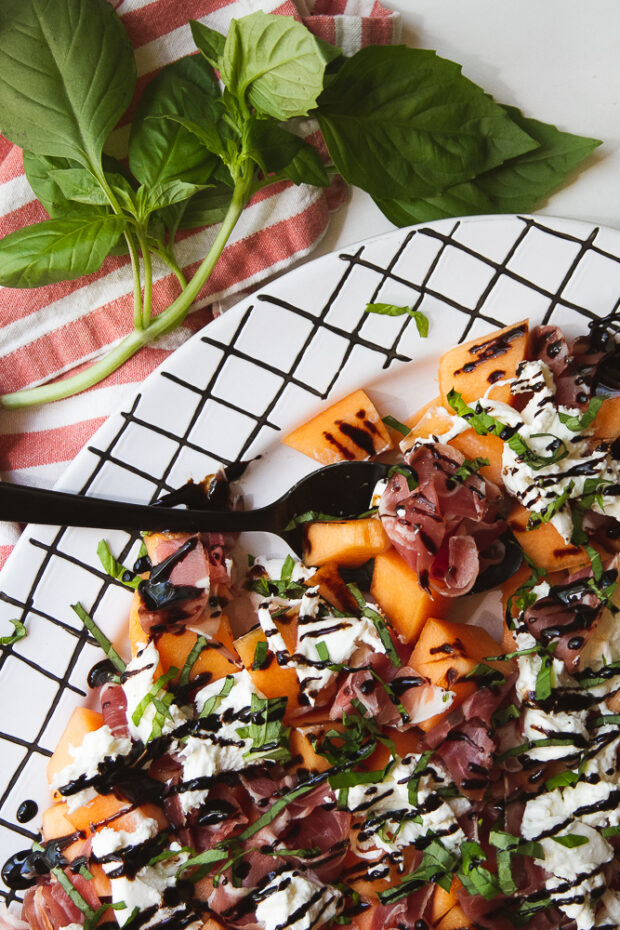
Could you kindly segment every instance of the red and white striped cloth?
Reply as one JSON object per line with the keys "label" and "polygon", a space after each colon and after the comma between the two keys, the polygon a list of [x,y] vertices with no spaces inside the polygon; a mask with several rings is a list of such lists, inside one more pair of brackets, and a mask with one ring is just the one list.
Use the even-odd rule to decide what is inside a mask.
{"label": "red and white striped cloth", "polygon": [[[144,378],[186,339],[212,319],[214,303],[240,291],[246,291],[307,255],[321,238],[328,225],[330,211],[343,204],[346,194],[343,184],[337,181],[327,192],[307,186],[278,185],[257,195],[243,214],[211,278],[196,302],[194,311],[179,329],[143,350],[104,382],[80,396],[21,411],[0,411],[0,474],[18,483],[51,486],[108,415],[113,412]],[[76,281],[29,290],[0,288],[0,394],[48,382],[68,372],[74,373],[132,329],[132,279],[128,258],[109,258],[99,272]],[[111,0],[122,18],[136,52],[138,75],[137,96],[160,67],[195,50],[187,20],[195,18],[224,33],[231,19],[259,9],[300,18],[312,32],[352,54],[366,44],[391,44],[399,39],[399,15],[372,0],[148,0]],[[48,217],[25,180],[21,150],[0,136],[0,237]],[[217,227],[186,233],[178,244],[177,256],[186,273],[192,274],[214,238]],[[174,277],[163,267],[156,267],[153,294],[154,311],[165,308],[179,291]],[[19,536],[18,527],[0,523],[0,567]],[[111,140],[114,154],[122,155],[128,141],[129,119],[118,126]]]}

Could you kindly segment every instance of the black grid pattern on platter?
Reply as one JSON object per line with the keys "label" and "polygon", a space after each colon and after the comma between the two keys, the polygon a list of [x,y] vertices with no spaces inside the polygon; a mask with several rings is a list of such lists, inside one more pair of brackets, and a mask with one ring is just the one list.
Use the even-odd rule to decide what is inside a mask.
{"label": "black grid pattern on platter", "polygon": [[[559,315],[581,325],[614,309],[613,304],[592,309],[581,296],[587,292],[581,282],[602,269],[620,285],[620,256],[600,245],[598,228],[533,218],[506,218],[503,225],[491,219],[484,249],[475,223],[453,220],[392,233],[345,253],[317,272],[316,289],[302,290],[294,304],[279,296],[281,288],[267,286],[194,339],[190,364],[183,350],[160,370],[124,413],[115,419],[118,428],[101,443],[94,439],[80,493],[111,494],[151,501],[179,484],[175,474],[189,470],[199,479],[216,465],[249,458],[278,439],[279,430],[287,428],[286,411],[289,398],[309,394],[318,405],[337,389],[340,376],[352,367],[360,371],[359,386],[396,362],[422,356],[426,348],[419,340],[412,317],[372,317],[364,312],[365,302],[393,302],[426,311],[444,346],[527,316],[552,323]],[[44,790],[43,769],[73,705],[83,702],[86,671],[100,656],[68,606],[78,598],[110,635],[119,629],[107,619],[115,611],[123,615],[129,596],[119,583],[107,577],[93,556],[97,538],[63,528],[38,529],[20,550],[32,565],[30,591],[0,590],[2,632],[10,616],[26,622],[31,635],[0,653],[0,706],[12,703],[12,711],[0,715],[0,840],[3,858],[37,839],[36,827],[16,822],[18,803]],[[161,378],[173,398],[174,416],[156,420],[147,403],[154,384],[161,391]],[[137,553],[138,539],[124,533],[115,535],[115,555],[130,564]],[[226,387],[232,377],[246,378],[248,402],[234,401]],[[26,688],[40,693],[24,724],[22,709]],[[273,354],[262,352],[261,328],[274,343]],[[316,352],[323,353],[321,365],[305,364]],[[63,593],[57,592],[53,576],[60,570]],[[347,296],[355,290],[355,307]],[[15,895],[0,890],[9,901]]]}

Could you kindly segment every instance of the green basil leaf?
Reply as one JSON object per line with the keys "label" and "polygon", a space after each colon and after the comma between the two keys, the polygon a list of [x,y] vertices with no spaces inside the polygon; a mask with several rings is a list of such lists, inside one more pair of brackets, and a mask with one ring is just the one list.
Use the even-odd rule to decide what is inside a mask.
{"label": "green basil leaf", "polygon": [[565,178],[601,143],[597,140],[562,132],[552,125],[524,117],[516,107],[503,107],[515,124],[538,143],[538,147],[506,161],[489,171],[480,173],[474,180],[454,186],[440,194],[408,201],[391,199],[377,200],[378,206],[395,225],[402,226],[453,216],[518,212],[531,212],[562,183]]}
{"label": "green basil leaf", "polygon": [[[325,43],[320,45],[307,28],[291,17],[266,14],[260,10],[238,20],[232,20],[221,58],[221,76],[228,90],[240,101],[246,100],[260,113],[282,120],[297,116],[306,116],[316,105],[317,99],[323,88],[323,79],[326,63]],[[334,48],[334,56],[340,53]]]}
{"label": "green basil leaf", "polygon": [[198,192],[205,189],[205,185],[194,184],[179,180],[171,179],[146,191],[146,204],[149,212],[159,209],[166,208],[179,203],[187,201]]}
{"label": "green basil leaf", "polygon": [[106,540],[102,538],[97,545],[97,554],[102,565],[107,574],[124,585],[133,589],[137,589],[142,579],[139,575],[128,569],[114,557]]}
{"label": "green basil leaf", "polygon": [[[88,205],[109,206],[109,201],[105,192],[91,172],[84,168],[78,167],[74,168],[52,168],[49,173],[52,181],[57,185],[64,197],[68,200],[72,200]],[[133,190],[124,176],[117,174],[106,174],[108,183],[116,189],[124,191],[131,195]]]}
{"label": "green basil leaf", "polygon": [[587,409],[581,417],[571,415],[558,411],[558,415],[561,422],[569,429],[575,433],[588,428],[592,424],[598,413],[603,402],[603,398],[599,396],[591,398]]}
{"label": "green basil leaf", "polygon": [[398,46],[386,47],[371,46],[361,50],[345,62],[320,97],[317,115],[332,159],[345,179],[369,192],[374,198],[411,198],[431,196],[497,166],[507,159],[537,147],[537,143],[478,87],[462,75],[460,65],[437,56],[435,52]]}
{"label": "green basil leaf", "polygon": [[391,415],[386,415],[388,416],[382,417],[382,422],[387,426],[402,434],[403,436],[407,436],[411,431],[410,427],[403,423],[399,421]]}
{"label": "green basil leaf", "polygon": [[136,69],[132,46],[120,20],[107,0],[89,0],[87,9],[82,0],[11,0],[3,8],[3,27],[0,33],[0,131],[13,142],[35,154],[73,158],[86,167],[98,168],[104,143],[131,101],[136,79]]}
{"label": "green basil leaf", "polygon": [[558,844],[566,848],[573,848],[587,844],[589,840],[586,836],[575,834],[565,834],[567,835],[553,836],[550,838]]}
{"label": "green basil leaf", "polygon": [[231,190],[221,183],[213,188],[207,188],[197,193],[187,201],[162,209],[160,215],[168,229],[194,229],[220,222],[225,216],[231,201]]}
{"label": "green basil leaf", "polygon": [[250,155],[266,175],[275,173],[291,180],[296,184],[306,183],[321,187],[328,187],[329,178],[316,149],[298,136],[285,130],[271,120],[259,119],[251,117],[246,128],[246,143]]}
{"label": "green basil leaf", "polygon": [[91,634],[115,667],[121,674],[126,670],[126,664],[115,650],[111,642],[84,608],[81,603],[77,602],[76,604],[70,605],[86,628]]}
{"label": "green basil leaf", "polygon": [[46,221],[17,231],[0,240],[0,284],[11,287],[34,287],[66,280],[72,280],[98,270],[123,231],[126,220],[119,216],[94,214],[75,217],[70,216]]}
{"label": "green basil leaf", "polygon": [[211,176],[218,161],[194,134],[170,117],[182,117],[197,120],[204,114],[214,114],[220,94],[219,86],[211,68],[201,56],[189,56],[165,66],[148,85],[138,105],[132,125],[129,147],[129,162],[131,170],[138,180],[150,189],[176,179],[195,184],[205,184]]}
{"label": "green basil leaf", "polygon": [[12,634],[3,636],[0,637],[0,646],[10,646],[27,636],[26,628],[22,621],[15,619],[10,619],[9,621],[14,628],[14,632]]}
{"label": "green basil leaf", "polygon": [[557,788],[569,786],[573,785],[579,781],[579,776],[576,772],[570,771],[565,771],[552,776],[545,781],[545,787],[547,791],[551,791]]}
{"label": "green basil leaf", "polygon": [[225,36],[213,29],[201,23],[191,19],[189,23],[195,45],[208,62],[215,68],[220,68],[220,61],[224,51],[225,41]]}
{"label": "green basil leaf", "polygon": [[35,194],[52,219],[68,215],[77,216],[87,214],[91,216],[95,213],[99,212],[103,213],[108,212],[67,199],[53,175],[54,171],[71,170],[80,167],[79,162],[70,159],[50,156],[36,155],[30,152],[24,152],[23,160],[26,177]]}
{"label": "green basil leaf", "polygon": [[407,314],[414,319],[419,335],[423,338],[428,337],[429,323],[427,316],[422,312],[407,306],[398,306],[386,303],[371,303],[366,306],[365,311],[382,315],[395,316],[399,316]]}

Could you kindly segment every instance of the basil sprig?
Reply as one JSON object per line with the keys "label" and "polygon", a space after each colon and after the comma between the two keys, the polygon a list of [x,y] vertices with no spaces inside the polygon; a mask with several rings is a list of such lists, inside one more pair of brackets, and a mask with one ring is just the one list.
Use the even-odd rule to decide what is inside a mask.
{"label": "basil sprig", "polygon": [[[96,272],[109,254],[128,254],[133,277],[133,331],[88,368],[56,383],[3,395],[0,402],[5,409],[60,399],[98,383],[148,343],[179,326],[209,278],[243,210],[257,191],[284,181],[327,188],[331,180],[317,150],[298,135],[290,121],[309,116],[317,117],[334,167],[346,180],[368,192],[391,220],[408,226],[422,209],[424,220],[473,212],[531,212],[599,142],[564,133],[494,102],[491,96],[462,75],[460,66],[429,51],[401,46],[370,46],[347,58],[292,18],[257,11],[232,21],[226,36],[199,22],[189,24],[200,55],[189,55],[165,66],[146,87],[133,111],[127,164],[103,154],[105,144],[132,101],[138,74],[128,35],[108,0],[88,0],[88,16],[83,16],[83,0],[25,1],[7,4],[0,34],[0,126],[4,135],[23,148],[26,176],[50,218],[7,235],[0,243],[0,285],[33,288]],[[222,226],[188,283],[174,250],[183,230],[221,222]],[[163,263],[179,282],[180,294],[168,307],[153,307],[153,259]],[[423,337],[429,321],[415,308],[375,303],[375,312],[411,315]]]}

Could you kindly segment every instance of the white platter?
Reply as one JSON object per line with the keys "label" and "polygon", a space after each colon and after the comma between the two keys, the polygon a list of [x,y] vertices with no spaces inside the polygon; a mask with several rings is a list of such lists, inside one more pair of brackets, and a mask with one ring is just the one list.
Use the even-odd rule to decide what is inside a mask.
{"label": "white platter", "polygon": [[[389,233],[298,267],[246,299],[185,344],[148,378],[127,409],[109,419],[67,471],[60,487],[93,495],[148,502],[169,490],[213,472],[218,464],[261,457],[249,467],[242,482],[255,506],[273,499],[314,466],[310,460],[280,444],[279,437],[317,411],[321,405],[365,385],[382,413],[404,418],[437,394],[435,378],[438,356],[450,345],[527,317],[536,322],[556,322],[573,332],[585,331],[588,321],[617,309],[620,295],[620,232],[579,222],[538,217],[501,216],[444,221]],[[116,638],[125,627],[130,593],[102,572],[95,545],[104,534],[116,556],[132,565],[138,543],[125,533],[28,526],[0,577],[0,635],[10,632],[10,617],[25,621],[29,636],[0,653],[0,863],[36,838],[41,815],[21,825],[15,816],[22,800],[35,799],[41,812],[49,801],[44,768],[73,707],[85,699],[87,672],[102,655],[88,640],[70,605],[80,600],[109,635]],[[366,303],[377,301],[412,306],[428,314],[430,337],[421,340],[411,317],[394,318],[365,314]],[[252,537],[252,550],[267,554],[282,552],[282,544],[272,537]]]}

